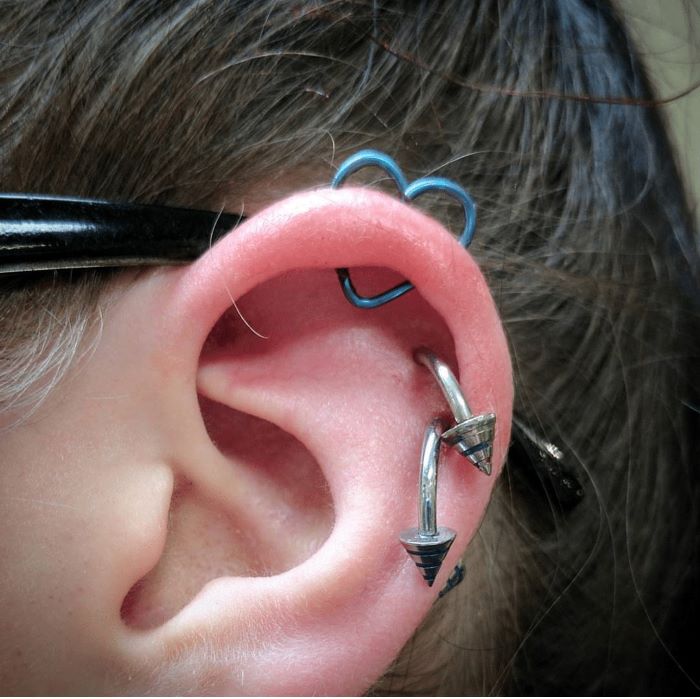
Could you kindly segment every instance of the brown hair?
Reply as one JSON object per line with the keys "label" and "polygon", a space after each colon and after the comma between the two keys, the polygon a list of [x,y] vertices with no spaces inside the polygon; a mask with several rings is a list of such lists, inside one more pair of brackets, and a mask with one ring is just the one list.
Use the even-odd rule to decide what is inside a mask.
{"label": "brown hair", "polygon": [[[441,602],[415,642],[435,648],[424,671],[409,675],[400,658],[377,692],[668,693],[694,688],[679,622],[683,612],[698,621],[697,599],[688,592],[696,582],[697,483],[691,453],[696,443],[693,376],[698,330],[698,253],[678,173],[643,70],[615,13],[601,0],[395,2],[390,0],[180,1],[17,0],[4,3],[0,26],[0,171],[3,190],[62,194],[197,207],[240,209],[243,196],[265,183],[271,197],[289,192],[287,173],[327,182],[338,154],[371,145],[393,154],[410,174],[438,173],[464,183],[480,206],[479,230],[472,249],[488,277],[511,344],[516,380],[518,414],[571,454],[587,490],[586,501],[566,518],[515,470],[506,471],[478,538],[469,551],[467,582]],[[62,374],[99,322],[100,300],[113,272],[56,272],[4,280],[0,300],[0,403],[14,418],[30,409]]]}

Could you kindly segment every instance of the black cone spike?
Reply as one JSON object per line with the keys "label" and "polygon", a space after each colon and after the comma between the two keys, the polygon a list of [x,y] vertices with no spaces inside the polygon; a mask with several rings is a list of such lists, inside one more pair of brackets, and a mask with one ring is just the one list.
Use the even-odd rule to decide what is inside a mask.
{"label": "black cone spike", "polygon": [[429,588],[433,585],[443,562],[456,536],[456,532],[446,527],[440,527],[435,535],[422,534],[417,528],[408,529],[401,533],[400,539],[405,549],[420,571]]}

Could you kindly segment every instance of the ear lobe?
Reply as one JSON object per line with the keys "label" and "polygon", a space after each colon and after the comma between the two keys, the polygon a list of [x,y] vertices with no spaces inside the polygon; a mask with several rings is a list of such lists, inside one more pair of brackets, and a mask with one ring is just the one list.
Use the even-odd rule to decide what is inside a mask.
{"label": "ear lobe", "polygon": [[[498,316],[485,283],[473,260],[439,224],[406,205],[370,190],[346,189],[337,191],[324,190],[292,197],[254,216],[183,273],[171,287],[162,315],[164,371],[183,390],[196,382],[212,439],[212,413],[229,410],[267,421],[303,444],[321,469],[333,500],[333,525],[323,517],[303,531],[317,552],[288,570],[269,577],[224,577],[212,582],[174,619],[143,637],[141,651],[162,664],[175,647],[187,660],[181,679],[191,684],[192,666],[202,674],[199,690],[262,694],[357,694],[374,682],[415,630],[482,518],[493,482],[453,452],[441,462],[437,523],[456,529],[459,535],[432,590],[427,587],[398,540],[399,531],[418,523],[418,455],[425,426],[435,414],[445,412],[444,398],[426,370],[413,361],[413,349],[426,344],[453,364],[474,412],[495,411],[498,420],[493,457],[495,474],[501,468],[509,438],[512,385],[508,352]],[[304,500],[329,514],[321,480],[306,482],[295,460],[248,469],[232,456],[235,447],[221,447],[218,458],[228,462],[246,485],[235,501],[253,527],[273,532],[269,541],[283,540],[305,514]],[[352,266],[357,286],[372,292],[404,276],[410,279],[417,291],[369,313],[351,307],[342,296],[333,269]],[[208,480],[207,463],[187,463],[203,450],[187,449],[177,459],[195,487]],[[286,480],[301,497],[281,515],[276,493]],[[200,652],[203,637],[225,661],[219,664]],[[176,688],[180,667],[173,663],[168,674]],[[233,298],[244,318],[229,310]],[[253,335],[249,325],[268,338]]]}

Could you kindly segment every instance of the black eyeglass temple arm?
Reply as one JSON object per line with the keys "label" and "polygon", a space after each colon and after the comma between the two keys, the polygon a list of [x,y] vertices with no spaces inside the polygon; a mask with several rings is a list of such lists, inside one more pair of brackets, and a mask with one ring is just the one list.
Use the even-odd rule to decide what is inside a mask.
{"label": "black eyeglass temple arm", "polygon": [[0,273],[75,268],[172,264],[184,264],[197,258],[215,242],[245,219],[244,215],[159,206],[123,204],[97,200],[37,195],[0,194]]}

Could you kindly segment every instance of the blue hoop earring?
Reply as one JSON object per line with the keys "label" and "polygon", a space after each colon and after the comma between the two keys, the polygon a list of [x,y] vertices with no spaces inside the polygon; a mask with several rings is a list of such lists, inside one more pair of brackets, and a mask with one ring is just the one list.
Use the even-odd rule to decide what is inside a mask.
{"label": "blue hoop earring", "polygon": [[[458,242],[466,249],[471,242],[476,226],[476,206],[468,193],[453,181],[439,177],[424,177],[409,183],[397,163],[389,156],[379,151],[368,149],[354,154],[341,164],[331,183],[331,188],[338,189],[350,175],[365,167],[372,166],[382,169],[396,184],[403,201],[410,202],[427,192],[442,192],[455,199],[462,205],[465,218],[465,223]],[[410,282],[406,281],[376,296],[366,297],[358,294],[353,285],[348,268],[337,268],[337,272],[343,293],[349,302],[359,308],[368,309],[379,307],[399,297],[414,288]]]}

